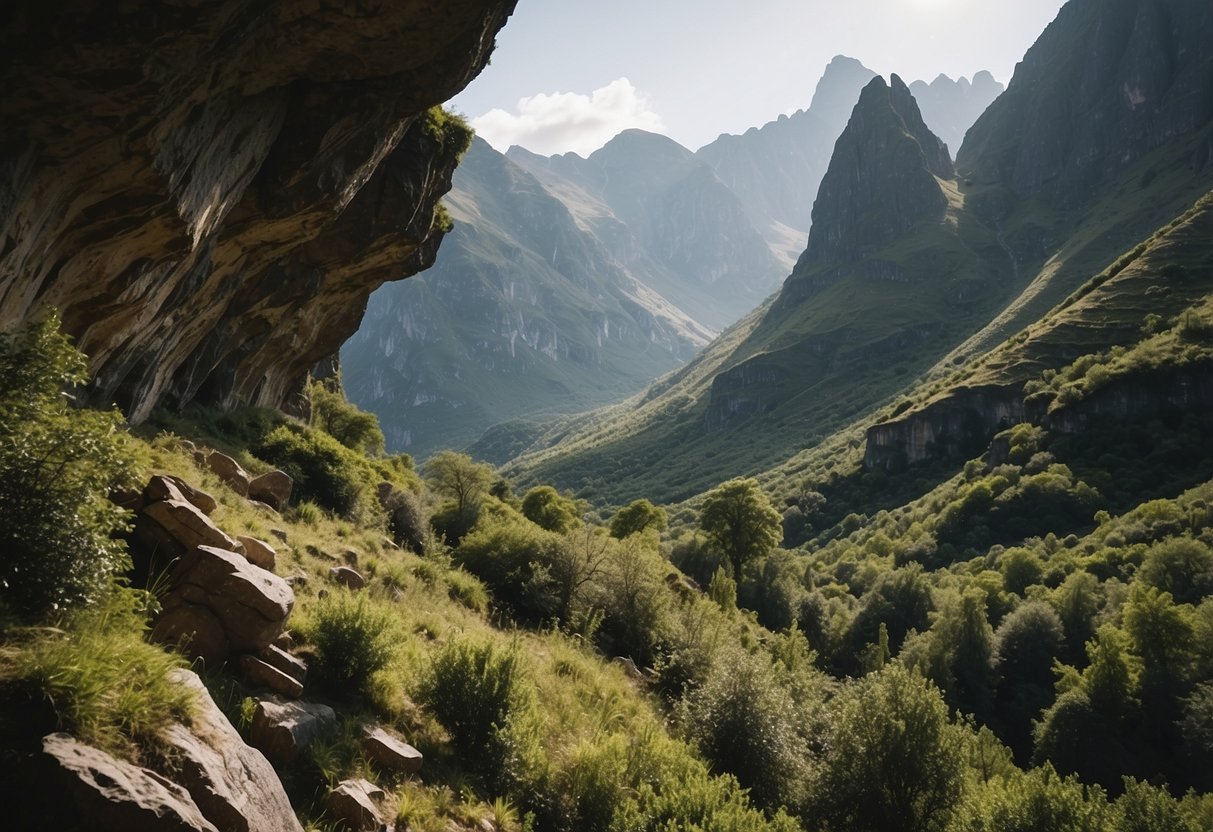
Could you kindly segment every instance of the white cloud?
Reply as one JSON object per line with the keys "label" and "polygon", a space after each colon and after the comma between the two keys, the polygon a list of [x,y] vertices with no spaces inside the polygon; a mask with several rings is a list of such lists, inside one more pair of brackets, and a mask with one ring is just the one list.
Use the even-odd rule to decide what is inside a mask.
{"label": "white cloud", "polygon": [[650,101],[624,76],[586,95],[574,93],[539,94],[519,99],[516,114],[498,108],[472,119],[471,124],[479,135],[501,152],[515,143],[543,155],[573,151],[584,156],[599,148],[622,130],[636,128],[657,132],[663,129],[661,118],[652,110]]}

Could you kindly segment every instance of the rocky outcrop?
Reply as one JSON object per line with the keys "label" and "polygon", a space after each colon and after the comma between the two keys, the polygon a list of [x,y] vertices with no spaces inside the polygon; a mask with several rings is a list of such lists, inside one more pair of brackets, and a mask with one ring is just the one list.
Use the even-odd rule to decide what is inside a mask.
{"label": "rocky outcrop", "polygon": [[224,661],[234,652],[260,653],[284,630],[294,602],[294,593],[284,580],[248,562],[242,555],[209,546],[199,546],[187,553],[174,567],[170,576],[171,587],[163,601],[163,608],[154,625],[152,637],[162,643],[179,645],[188,655],[216,663]]}
{"label": "rocky outcrop", "polygon": [[236,730],[216,705],[198,676],[190,671],[178,670],[174,682],[196,693],[196,705],[190,726],[172,725],[165,734],[174,768],[173,780],[184,787],[207,820],[224,832],[301,832],[301,828],[275,769],[260,752],[245,744]]}
{"label": "rocky outcrop", "polygon": [[868,430],[864,464],[869,469],[896,470],[931,458],[962,459],[979,454],[996,432],[1025,420],[1024,398],[1022,391],[1012,388],[987,387],[957,390],[948,399],[908,413],[896,419],[875,425]]}
{"label": "rocky outcrop", "polygon": [[881,76],[873,79],[863,90],[845,130],[836,143],[830,165],[823,178],[814,207],[808,245],[797,264],[789,283],[823,265],[859,262],[924,219],[941,219],[948,203],[936,178],[951,179],[954,175],[948,151],[941,141],[928,129],[908,88],[895,74],[887,84]]}
{"label": "rocky outcrop", "polygon": [[267,6],[237,0],[170,6],[138,0],[115,7],[85,2],[47,14],[27,3],[6,10],[2,34],[0,171],[0,327],[33,317],[52,305],[61,308],[64,328],[90,358],[92,402],[118,402],[135,421],[159,404],[282,405],[299,389],[309,367],[330,354],[357,328],[369,292],[383,282],[409,276],[432,262],[443,230],[433,213],[450,180],[463,139],[426,118],[427,109],[453,96],[483,67],[515,0],[453,0],[440,6],[418,0],[349,8],[287,0]]}
{"label": "rocky outcrop", "polygon": [[219,832],[218,828],[208,820],[185,789],[154,772],[117,759],[105,752],[82,743],[64,732],[46,736],[42,743],[44,778],[37,783],[45,798],[38,811],[41,828],[95,829],[104,832]]}
{"label": "rocky outcrop", "polygon": [[1213,6],[1204,0],[1071,0],[1020,62],[1006,91],[972,126],[956,161],[964,175],[997,187],[982,198],[986,212],[1001,214],[1011,201],[1037,195],[1060,208],[1073,209],[1086,203],[1091,196],[1153,150],[1213,119]]}

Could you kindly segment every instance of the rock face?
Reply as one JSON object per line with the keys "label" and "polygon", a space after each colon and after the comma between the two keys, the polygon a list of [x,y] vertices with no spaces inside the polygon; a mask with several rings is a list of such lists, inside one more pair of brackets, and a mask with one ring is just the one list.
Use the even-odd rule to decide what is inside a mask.
{"label": "rock face", "polygon": [[948,202],[936,177],[947,180],[955,176],[947,148],[925,125],[912,95],[898,76],[893,75],[889,84],[877,76],[864,89],[845,130],[839,138],[816,199],[807,248],[794,269],[792,279],[824,263],[856,263],[924,220],[942,218]]}
{"label": "rock face", "polygon": [[96,829],[105,832],[219,832],[218,828],[209,822],[186,790],[151,771],[114,758],[105,752],[80,743],[66,733],[47,735],[42,744],[49,780],[38,785],[48,789],[44,820],[58,828],[63,824],[70,824],[67,828]]}
{"label": "rock face", "polygon": [[197,707],[191,728],[180,725],[171,726],[166,737],[171,746],[176,767],[175,780],[186,789],[207,820],[225,832],[302,832],[276,771],[260,752],[245,744],[236,730],[215,704],[198,676],[190,671],[179,670],[175,682],[196,691]]}
{"label": "rock face", "polygon": [[207,546],[200,546],[185,555],[175,567],[171,576],[171,587],[152,632],[153,638],[163,643],[180,644],[189,655],[213,662],[223,662],[233,651],[257,653],[263,650],[283,631],[294,602],[294,593],[284,580],[250,563],[242,555]]}
{"label": "rock face", "polygon": [[[1076,0],[1067,4],[1024,57],[1005,93],[975,123],[957,157],[957,168],[1007,192],[985,207],[994,213],[1005,209],[1006,201],[1039,195],[1060,208],[1073,208],[1153,150],[1213,119],[1213,80],[1209,68],[1213,53],[1213,5],[1201,0]],[[1208,155],[1194,161],[1208,164]]]}
{"label": "rock face", "polygon": [[426,119],[426,110],[458,92],[484,65],[515,0],[454,0],[440,5],[417,0],[348,9],[288,0],[256,13],[238,0],[166,8],[155,2],[133,2],[116,9],[86,2],[45,15],[29,4],[6,10],[0,50],[4,55],[0,208],[0,327],[35,316],[51,305],[61,308],[64,327],[90,359],[92,402],[117,402],[137,421],[158,404],[281,405],[298,389],[308,369],[355,331],[370,291],[387,280],[404,278],[432,262],[442,232],[433,210],[449,184],[461,141]]}

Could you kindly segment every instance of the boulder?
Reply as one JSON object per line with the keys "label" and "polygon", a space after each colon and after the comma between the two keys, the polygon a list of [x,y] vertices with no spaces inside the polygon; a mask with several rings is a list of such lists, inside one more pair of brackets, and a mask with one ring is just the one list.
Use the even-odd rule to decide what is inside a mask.
{"label": "boulder", "polygon": [[295,701],[287,702],[272,698],[258,700],[250,731],[250,743],[276,764],[287,764],[294,760],[302,750],[326,730],[336,726],[336,714],[330,706]]}
{"label": "boulder", "polygon": [[418,773],[422,768],[423,756],[420,751],[377,726],[367,726],[364,731],[362,746],[368,757],[385,768],[412,774]]}
{"label": "boulder", "polygon": [[149,503],[143,509],[140,516],[155,523],[170,539],[186,550],[199,546],[209,546],[236,552],[241,548],[239,543],[221,530],[197,507],[184,499],[173,498]]}
{"label": "boulder", "polygon": [[271,506],[263,502],[255,500],[249,499],[246,501],[249,506],[257,510],[268,517],[272,518],[281,519],[281,514]]}
{"label": "boulder", "polygon": [[66,733],[55,733],[44,738],[42,748],[49,779],[44,785],[57,801],[67,801],[71,806],[47,806],[57,814],[76,814],[81,822],[73,828],[104,830],[108,832],[218,832],[217,827],[209,822],[186,790],[151,771],[117,759],[105,752],[81,743]]}
{"label": "boulder", "polygon": [[158,475],[152,477],[142,493],[146,503],[168,500],[186,500],[208,516],[217,509],[218,504],[214,497],[208,493],[192,486],[180,478],[166,475]]}
{"label": "boulder", "polygon": [[226,484],[241,496],[248,496],[251,477],[233,458],[212,449],[205,459],[209,468]]}
{"label": "boulder", "polygon": [[305,683],[307,671],[307,664],[301,659],[287,652],[286,648],[279,645],[284,637],[288,646],[292,643],[289,636],[285,634],[277,639],[259,655],[260,659],[280,671],[295,679],[301,684]]}
{"label": "boulder", "polygon": [[301,681],[285,673],[266,662],[254,656],[246,654],[239,657],[237,663],[242,676],[250,686],[267,690],[290,699],[297,699],[303,694],[303,686]]}
{"label": "boulder", "polygon": [[[213,662],[222,662],[233,651],[260,653],[283,631],[294,602],[294,593],[284,580],[253,564],[237,553],[209,546],[200,546],[185,554],[171,574],[171,589],[164,598],[162,611],[153,629],[152,637],[164,643],[184,643],[187,654]],[[215,634],[216,622],[222,633],[222,641]]]}
{"label": "boulder", "polygon": [[244,555],[248,561],[262,568],[272,572],[276,566],[277,551],[269,544],[264,541],[248,536],[238,536],[237,539],[243,548]]}
{"label": "boulder", "polygon": [[290,476],[278,469],[256,477],[251,480],[248,487],[247,496],[251,499],[265,503],[277,511],[281,511],[286,506],[292,491],[293,481]]}
{"label": "boulder", "polygon": [[198,676],[188,670],[177,670],[173,681],[197,691],[197,705],[191,728],[176,723],[165,732],[175,769],[175,778],[188,792],[207,820],[225,832],[301,832],[301,828],[277,773],[263,754],[245,743],[236,730],[216,705]]}
{"label": "boulder", "polygon": [[288,539],[288,534],[286,530],[279,528],[271,528],[270,533],[281,542],[286,543]]}
{"label": "boulder", "polygon": [[345,822],[350,828],[357,830],[380,830],[384,825],[380,805],[385,797],[384,791],[365,779],[352,779],[342,781],[330,792],[326,801],[326,812],[334,819]]}
{"label": "boulder", "polygon": [[365,588],[367,582],[365,577],[360,573],[354,569],[348,566],[339,566],[329,569],[329,575],[332,580],[342,586],[355,591]]}

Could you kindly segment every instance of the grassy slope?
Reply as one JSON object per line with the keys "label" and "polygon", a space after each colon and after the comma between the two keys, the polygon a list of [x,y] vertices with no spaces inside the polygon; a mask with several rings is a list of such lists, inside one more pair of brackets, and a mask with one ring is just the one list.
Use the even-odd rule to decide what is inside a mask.
{"label": "grassy slope", "polygon": [[[836,431],[844,431],[846,445],[862,440],[862,430],[847,426],[866,422],[883,403],[954,375],[958,366],[1044,314],[1124,251],[1126,240],[1141,239],[1183,211],[1208,188],[1208,175],[1193,176],[1188,165],[1195,137],[1144,159],[1099,196],[1081,216],[1045,215],[1038,204],[1028,202],[1000,227],[988,227],[956,207],[981,194],[981,186],[959,183],[951,195],[955,245],[947,245],[948,229],[935,228],[903,239],[881,254],[921,273],[950,275],[950,279],[917,284],[839,282],[782,320],[764,321],[744,344],[718,343],[708,347],[709,365],[726,369],[754,356],[782,365],[791,375],[782,383],[795,391],[770,412],[711,433],[702,429],[709,380],[652,387],[665,406],[609,409],[577,420],[575,440],[560,440],[561,431],[550,431],[508,468],[511,472],[576,488],[591,500],[617,504],[638,494],[669,501],[682,500],[727,477],[770,469],[793,470],[804,467],[795,459]],[[935,337],[911,349],[870,359],[853,358],[858,349],[917,320],[937,326]],[[1038,225],[1066,237],[1065,244],[1044,262],[1028,263],[1011,259],[1004,241],[1031,234]],[[815,352],[792,346],[806,335],[841,332],[847,346],[826,365]],[[952,292],[976,274],[972,287],[985,290],[962,308],[952,302]],[[644,461],[661,457],[660,470],[653,471]]]}

